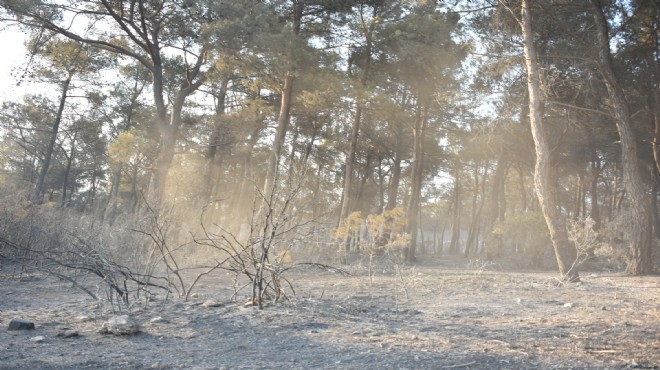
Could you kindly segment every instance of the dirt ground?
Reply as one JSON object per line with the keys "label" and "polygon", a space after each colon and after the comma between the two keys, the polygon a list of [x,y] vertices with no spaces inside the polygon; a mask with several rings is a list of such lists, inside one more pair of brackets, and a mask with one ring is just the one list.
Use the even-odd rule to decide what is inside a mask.
{"label": "dirt ground", "polygon": [[[0,268],[0,369],[541,369],[660,368],[660,276],[632,277],[615,274],[582,272],[582,284],[558,286],[555,273],[522,273],[453,268],[428,262],[428,265],[401,268],[399,274],[376,272],[371,279],[365,271],[346,276],[328,271],[306,270],[289,275],[297,294],[289,302],[267,305],[264,310],[244,306],[246,291],[237,303],[231,300],[230,277],[220,273],[201,282],[194,297],[187,302],[177,298],[132,306],[129,314],[141,324],[142,332],[136,335],[116,336],[99,333],[100,326],[113,315],[110,305],[101,305],[66,282],[39,275],[17,277]],[[8,323],[13,318],[29,319],[37,325],[34,330],[8,331]],[[78,331],[79,336],[67,338],[56,335],[65,329]]]}

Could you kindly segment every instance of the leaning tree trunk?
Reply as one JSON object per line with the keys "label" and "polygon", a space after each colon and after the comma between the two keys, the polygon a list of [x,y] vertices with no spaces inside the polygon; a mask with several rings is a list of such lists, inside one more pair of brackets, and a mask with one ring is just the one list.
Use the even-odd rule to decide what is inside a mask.
{"label": "leaning tree trunk", "polygon": [[[281,93],[280,107],[273,147],[270,154],[264,186],[262,207],[269,202],[272,195],[279,168],[281,157],[290,120],[290,114],[292,102],[295,73],[295,60],[293,50],[290,50],[289,61],[290,65],[285,77]],[[301,23],[303,15],[304,4],[300,3],[296,3],[293,12],[293,25],[291,37],[294,38],[298,37],[301,27]]]}
{"label": "leaning tree trunk", "polygon": [[625,99],[624,93],[614,73],[609,45],[608,26],[599,0],[590,0],[597,32],[598,46],[598,67],[610,96],[622,147],[622,161],[624,185],[629,196],[629,202],[632,213],[632,227],[630,253],[630,260],[627,267],[627,273],[638,275],[652,272],[651,254],[652,232],[651,201],[643,184],[637,153],[636,141],[630,120],[629,108]]}
{"label": "leaning tree trunk", "polygon": [[68,91],[73,77],[73,73],[69,73],[66,80],[63,82],[62,89],[62,93],[59,104],[54,123],[52,128],[51,133],[37,181],[35,188],[34,201],[37,204],[42,204],[45,191],[45,179],[49,169],[52,156],[59,132],[59,128],[62,120],[63,112],[65,107]]}
{"label": "leaning tree trunk", "polygon": [[579,280],[578,272],[572,264],[573,260],[570,249],[565,220],[558,206],[555,192],[553,186],[551,152],[547,138],[544,131],[542,115],[543,106],[539,84],[539,76],[537,56],[533,40],[532,22],[530,0],[523,0],[521,8],[521,25],[524,42],[524,49],[529,95],[530,122],[535,148],[536,156],[534,178],[535,187],[540,206],[548,227],[559,269],[562,279],[569,281],[575,281]]}

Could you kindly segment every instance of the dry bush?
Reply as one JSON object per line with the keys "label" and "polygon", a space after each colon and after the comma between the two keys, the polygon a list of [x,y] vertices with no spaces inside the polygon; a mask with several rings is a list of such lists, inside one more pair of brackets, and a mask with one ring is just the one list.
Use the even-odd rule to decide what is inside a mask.
{"label": "dry bush", "polygon": [[598,239],[601,243],[593,252],[601,267],[609,270],[620,271],[624,271],[629,261],[629,247],[630,233],[632,229],[632,217],[630,211],[621,211],[611,220],[602,226],[598,231]]}
{"label": "dry bush", "polygon": [[349,264],[349,268],[357,273],[361,273],[367,270],[370,276],[377,270],[383,271],[383,274],[396,272],[397,265],[405,263],[404,249],[410,245],[410,234],[405,233],[404,229],[407,222],[404,209],[399,207],[391,210],[386,210],[380,214],[370,214],[365,218],[358,212],[354,212],[341,222],[339,226],[335,231],[335,236],[341,245],[348,237],[353,247],[353,252],[349,254],[344,248],[337,248],[340,252],[342,261]]}
{"label": "dry bush", "polygon": [[151,299],[153,289],[169,292],[171,283],[165,277],[153,275],[153,264],[148,261],[147,246],[143,239],[121,227],[121,223],[116,222],[112,228],[99,222],[91,215],[81,214],[74,210],[59,207],[52,203],[37,205],[30,203],[25,195],[18,197],[4,193],[0,198],[0,247],[6,260],[14,262],[14,275],[39,271],[55,276],[70,283],[100,302],[109,302],[113,309],[123,310],[139,300],[147,302]]}
{"label": "dry bush", "polygon": [[208,272],[217,269],[229,272],[234,275],[234,298],[244,289],[251,288],[251,297],[247,304],[263,308],[265,300],[279,301],[288,298],[289,294],[295,295],[295,290],[285,273],[298,268],[318,268],[342,271],[319,261],[319,256],[306,261],[302,258],[304,250],[311,244],[316,248],[324,248],[323,238],[326,234],[320,237],[318,228],[320,224],[313,220],[306,221],[296,216],[294,201],[298,196],[302,186],[305,173],[304,169],[289,174],[281,186],[273,186],[267,193],[263,193],[255,186],[255,197],[249,221],[238,234],[218,223],[207,225],[203,212],[200,218],[201,234],[193,236],[194,244],[213,251],[218,256],[211,265],[206,266]]}
{"label": "dry bush", "polygon": [[0,254],[22,269],[18,272],[42,271],[68,281],[100,302],[109,302],[113,309],[123,310],[138,302],[148,303],[157,295],[165,300],[173,293],[187,300],[195,286],[206,276],[217,270],[229,271],[235,274],[235,297],[243,288],[252,287],[250,303],[262,308],[264,300],[272,299],[276,302],[296,293],[284,273],[296,268],[319,268],[343,272],[319,261],[319,255],[305,261],[300,258],[311,242],[322,249],[325,235],[319,236],[316,222],[302,220],[295,214],[293,203],[300,189],[301,177],[293,176],[285,180],[283,186],[272,189],[267,196],[256,191],[261,197],[255,201],[251,218],[244,233],[233,233],[216,224],[206,226],[203,210],[200,214],[197,230],[185,230],[173,207],[151,207],[145,198],[141,214],[118,216],[110,227],[90,214],[84,214],[52,204],[36,205],[30,203],[27,196],[17,197],[13,194],[1,194],[0,199]]}

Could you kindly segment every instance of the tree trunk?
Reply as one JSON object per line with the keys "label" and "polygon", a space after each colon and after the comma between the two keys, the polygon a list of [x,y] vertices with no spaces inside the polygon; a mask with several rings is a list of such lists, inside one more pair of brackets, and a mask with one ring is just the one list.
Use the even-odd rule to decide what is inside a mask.
{"label": "tree trunk", "polygon": [[276,179],[282,153],[290,119],[290,111],[292,102],[294,75],[294,71],[289,71],[286,76],[281,94],[280,110],[277,122],[277,126],[273,146],[269,159],[267,172],[264,184],[264,189],[263,193],[265,197],[264,201],[268,202]]}
{"label": "tree trunk", "polygon": [[535,146],[536,157],[534,179],[538,200],[549,230],[561,277],[568,281],[575,281],[579,280],[578,272],[571,266],[574,259],[571,255],[565,220],[558,207],[553,186],[551,154],[551,149],[544,131],[543,122],[543,106],[539,82],[538,64],[532,28],[532,21],[530,0],[523,0],[521,6],[521,25],[524,42],[524,49],[529,95],[530,123]]}
{"label": "tree trunk", "polygon": [[62,93],[55,119],[51,132],[50,137],[43,160],[35,188],[34,197],[34,203],[42,205],[45,191],[45,180],[48,172],[56,141],[59,133],[59,129],[62,119],[64,109],[66,104],[67,95],[73,76],[70,72],[62,85]]}
{"label": "tree trunk", "polygon": [[411,192],[407,212],[407,224],[406,229],[410,236],[410,242],[405,252],[406,261],[415,263],[416,257],[417,238],[419,227],[419,211],[423,178],[424,146],[424,139],[428,116],[429,103],[421,102],[418,105],[418,111],[414,128],[413,129],[413,139],[414,143],[411,176]]}
{"label": "tree trunk", "polygon": [[659,177],[658,179],[659,174],[657,168],[654,167],[652,195],[652,205],[651,205],[653,221],[653,234],[654,238],[660,238],[660,218],[658,214],[658,187]]}
{"label": "tree trunk", "polygon": [[591,208],[590,217],[594,222],[594,229],[597,230],[600,228],[601,224],[600,208],[598,202],[598,182],[600,177],[601,167],[600,160],[595,152],[594,157],[592,164],[592,174],[591,191],[590,189],[591,197]]}
{"label": "tree trunk", "polygon": [[589,0],[591,6],[596,27],[598,42],[598,66],[610,96],[620,138],[622,149],[623,182],[629,196],[629,202],[632,213],[632,239],[630,247],[630,260],[627,267],[627,273],[636,275],[652,273],[651,255],[652,233],[651,203],[643,182],[637,154],[637,146],[635,136],[630,119],[629,108],[625,99],[624,93],[614,73],[609,45],[608,25],[600,1],[596,0]]}
{"label": "tree trunk", "polygon": [[118,202],[119,188],[121,183],[121,179],[123,164],[119,164],[118,168],[114,169],[112,172],[111,190],[109,194],[109,198],[106,207],[106,211],[102,218],[111,226],[115,221],[118,209]]}
{"label": "tree trunk", "polygon": [[[65,207],[67,203],[67,189],[69,184],[69,180],[72,164],[74,159],[75,151],[75,144],[77,137],[78,131],[76,131],[72,139],[71,144],[70,152],[67,157],[67,164],[65,170],[63,181],[62,192],[61,207]],[[70,192],[73,193],[73,191]]]}
{"label": "tree trunk", "polygon": [[389,210],[396,208],[397,204],[397,199],[401,174],[401,164],[403,156],[403,124],[399,122],[397,124],[395,150],[395,154],[393,162],[391,175],[389,183],[386,209]]}
{"label": "tree trunk", "polygon": [[575,197],[575,201],[574,205],[575,207],[573,219],[579,219],[580,217],[584,217],[585,213],[585,184],[584,186],[585,180],[585,176],[584,169],[580,167],[578,177],[578,182]]}
{"label": "tree trunk", "polygon": [[653,97],[650,98],[651,102],[651,110],[653,113],[653,124],[654,134],[652,143],[653,149],[654,160],[656,168],[660,171],[660,91],[658,86],[653,93]]}
{"label": "tree trunk", "polygon": [[171,111],[168,116],[167,106],[165,102],[165,82],[163,76],[163,67],[158,39],[160,29],[154,29],[152,36],[150,53],[153,65],[151,66],[153,96],[156,107],[157,124],[159,141],[158,154],[155,161],[151,180],[152,200],[157,204],[162,202],[166,186],[168,173],[174,157],[177,137],[181,122],[183,108],[187,97],[196,91],[205,81],[205,76],[199,74],[205,59],[206,50],[200,51],[195,65],[185,70],[182,74],[182,81],[172,102]]}
{"label": "tree trunk", "polygon": [[454,187],[453,212],[453,217],[451,235],[450,243],[448,251],[451,254],[457,254],[459,251],[459,246],[461,226],[460,224],[461,214],[460,187],[460,164],[456,163]]}
{"label": "tree trunk", "polygon": [[[470,256],[478,251],[478,239],[481,225],[483,206],[484,183],[486,182],[486,171],[484,170],[483,178],[479,179],[479,167],[478,163],[474,163],[474,188],[471,209],[471,219],[464,254],[466,258]],[[481,198],[482,202],[479,202],[479,198]]]}
{"label": "tree trunk", "polygon": [[222,119],[225,112],[225,103],[227,90],[230,78],[226,77],[221,81],[219,89],[214,96],[216,100],[215,114],[212,133],[209,142],[209,146],[207,154],[207,161],[205,192],[204,201],[210,201],[216,193],[218,180],[219,175],[222,164],[222,154],[220,150],[224,143],[223,138],[223,124]]}
{"label": "tree trunk", "polygon": [[[276,131],[272,150],[269,159],[266,177],[264,183],[263,200],[262,205],[270,201],[278,170],[290,119],[290,114],[292,102],[295,73],[295,62],[292,49],[291,49],[289,59],[290,65],[285,77],[281,93],[281,99]],[[293,11],[293,22],[292,37],[296,38],[300,31],[304,5],[301,3],[295,3]]]}

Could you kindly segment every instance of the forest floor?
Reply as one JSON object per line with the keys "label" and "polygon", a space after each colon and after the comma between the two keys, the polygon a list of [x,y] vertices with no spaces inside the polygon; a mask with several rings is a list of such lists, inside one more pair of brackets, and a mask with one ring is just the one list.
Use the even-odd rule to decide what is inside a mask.
{"label": "forest floor", "polygon": [[[611,273],[583,272],[581,284],[559,285],[555,273],[492,271],[481,269],[460,269],[428,262],[420,266],[400,268],[398,274],[377,272],[370,278],[364,269],[348,276],[328,271],[306,270],[287,275],[296,290],[296,295],[283,303],[269,303],[263,310],[244,306],[244,301],[232,302],[231,277],[219,273],[201,282],[194,297],[187,302],[177,298],[133,306],[128,313],[142,325],[140,334],[120,336],[100,334],[99,329],[113,314],[110,305],[101,305],[66,282],[40,275],[16,276],[6,267],[0,269],[0,369],[455,369],[660,368],[660,276],[632,277]],[[27,319],[35,323],[35,330],[6,330],[12,318]],[[75,330],[80,335],[72,337],[57,336],[64,330]]]}

